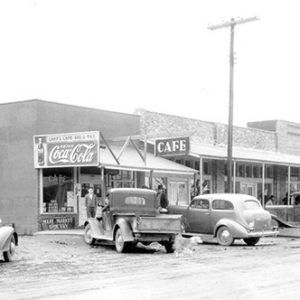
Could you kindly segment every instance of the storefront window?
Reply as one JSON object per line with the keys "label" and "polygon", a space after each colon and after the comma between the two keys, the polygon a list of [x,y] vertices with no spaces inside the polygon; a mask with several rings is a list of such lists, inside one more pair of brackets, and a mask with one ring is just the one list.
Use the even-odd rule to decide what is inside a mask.
{"label": "storefront window", "polygon": [[43,182],[42,213],[73,213],[77,212],[77,205],[76,196],[74,193],[74,168],[58,168],[54,169],[43,169]]}

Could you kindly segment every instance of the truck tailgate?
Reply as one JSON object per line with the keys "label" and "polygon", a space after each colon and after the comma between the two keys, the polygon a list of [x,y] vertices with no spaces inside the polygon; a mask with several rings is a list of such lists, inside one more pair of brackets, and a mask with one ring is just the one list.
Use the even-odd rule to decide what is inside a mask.
{"label": "truck tailgate", "polygon": [[181,229],[181,215],[158,215],[160,216],[152,217],[140,217],[137,224],[137,230],[141,232],[148,232],[169,233],[180,233]]}

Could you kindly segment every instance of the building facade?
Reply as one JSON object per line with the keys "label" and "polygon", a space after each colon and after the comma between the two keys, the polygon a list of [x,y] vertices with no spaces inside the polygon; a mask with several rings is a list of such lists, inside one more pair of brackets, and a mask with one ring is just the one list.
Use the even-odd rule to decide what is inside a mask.
{"label": "building facade", "polygon": [[192,178],[195,170],[139,150],[136,136],[140,134],[140,116],[132,114],[126,114],[38,100],[31,100],[4,104],[0,104],[0,181],[1,185],[0,202],[0,217],[4,222],[15,223],[18,233],[23,234],[31,234],[40,230],[49,230],[73,228],[82,225],[86,219],[85,194],[88,188],[92,188],[99,201],[103,201],[107,190],[116,187],[141,187],[147,185],[151,188],[156,188],[158,182],[154,179],[179,174],[185,178]]}
{"label": "building facade", "polygon": [[[264,204],[270,196],[274,195],[274,204],[293,206],[295,199],[289,196],[300,189],[300,124],[279,120],[253,122],[247,123],[247,128],[241,127],[234,127],[233,134],[233,170],[234,192],[252,195],[258,198]],[[226,192],[227,176],[227,125],[154,112],[140,110],[136,112],[141,116],[141,133],[149,137],[150,142],[153,146],[155,140],[173,137],[190,137],[190,149],[187,155],[179,155],[169,156],[168,159],[198,170],[197,177],[190,187],[192,195],[205,192],[216,193]],[[293,220],[300,220],[300,212],[294,205],[293,209],[285,207],[279,213],[282,218]]]}

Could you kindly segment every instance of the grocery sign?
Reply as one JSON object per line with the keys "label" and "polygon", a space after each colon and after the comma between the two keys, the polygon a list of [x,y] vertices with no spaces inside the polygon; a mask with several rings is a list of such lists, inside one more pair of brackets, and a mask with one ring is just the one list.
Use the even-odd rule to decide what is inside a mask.
{"label": "grocery sign", "polygon": [[34,167],[37,168],[57,167],[80,166],[98,166],[99,162],[99,131],[93,131],[91,132],[65,133],[61,134],[39,135],[33,137],[34,147]]}
{"label": "grocery sign", "polygon": [[189,137],[184,137],[182,138],[175,138],[163,139],[159,139],[155,141],[155,155],[158,156],[169,156],[184,155],[188,155],[190,148],[190,142]]}

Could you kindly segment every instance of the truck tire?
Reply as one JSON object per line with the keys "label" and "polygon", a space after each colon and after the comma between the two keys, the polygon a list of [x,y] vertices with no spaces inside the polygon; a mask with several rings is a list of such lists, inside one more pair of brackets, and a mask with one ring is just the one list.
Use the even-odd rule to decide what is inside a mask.
{"label": "truck tire", "polygon": [[86,243],[86,244],[90,245],[94,245],[96,241],[97,240],[93,238],[92,235],[91,225],[89,224],[88,223],[85,227],[84,232],[84,240]]}
{"label": "truck tire", "polygon": [[15,253],[15,249],[16,245],[15,237],[12,235],[10,238],[9,245],[9,249],[8,251],[4,251],[3,254],[4,260],[5,262],[9,262],[12,261],[13,257]]}
{"label": "truck tire", "polygon": [[130,242],[125,242],[123,236],[122,232],[120,228],[118,228],[115,235],[115,247],[117,252],[119,253],[123,253],[130,249],[130,246],[133,244]]}
{"label": "truck tire", "polygon": [[174,241],[170,242],[166,242],[165,245],[164,244],[167,253],[174,253],[175,249],[174,248]]}

